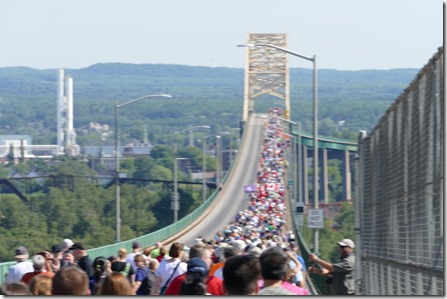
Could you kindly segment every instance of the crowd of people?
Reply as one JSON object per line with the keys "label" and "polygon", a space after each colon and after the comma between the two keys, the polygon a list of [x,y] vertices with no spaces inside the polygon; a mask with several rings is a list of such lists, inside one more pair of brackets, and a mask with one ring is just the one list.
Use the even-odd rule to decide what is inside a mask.
{"label": "crowd of people", "polygon": [[[10,268],[4,283],[0,288],[0,294],[9,295],[19,294],[30,295],[257,295],[310,295],[306,283],[307,268],[304,260],[299,254],[294,234],[287,229],[284,179],[287,166],[285,152],[290,143],[287,134],[283,134],[283,126],[280,120],[274,117],[282,114],[279,108],[271,108],[265,123],[263,146],[260,160],[255,192],[247,193],[249,200],[247,209],[239,212],[231,223],[214,234],[213,238],[207,240],[199,236],[189,247],[177,242],[171,244],[169,250],[161,242],[143,248],[139,242],[133,242],[130,254],[125,248],[119,249],[116,256],[90,258],[84,244],[66,239],[59,245],[55,245],[49,250],[35,254],[30,261],[27,249],[22,246],[17,248],[15,258],[17,263]],[[318,257],[312,257],[315,262]]]}

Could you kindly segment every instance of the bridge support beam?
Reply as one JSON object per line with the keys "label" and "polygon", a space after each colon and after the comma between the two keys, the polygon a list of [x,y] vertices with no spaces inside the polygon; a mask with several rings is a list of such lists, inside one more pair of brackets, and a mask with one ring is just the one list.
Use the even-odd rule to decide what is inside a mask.
{"label": "bridge support beam", "polygon": [[320,186],[319,191],[319,201],[323,201],[326,204],[330,203],[329,202],[329,198],[328,177],[328,154],[327,149],[319,149],[318,152],[320,164],[319,166],[321,170],[320,180],[319,185]]}
{"label": "bridge support beam", "polygon": [[348,200],[352,199],[351,194],[351,181],[350,160],[350,156],[349,151],[345,150],[343,153],[342,161],[343,165],[343,200]]}
{"label": "bridge support beam", "polygon": [[302,168],[303,174],[302,179],[303,177],[303,189],[302,187],[303,192],[303,196],[305,204],[307,207],[309,204],[309,188],[308,165],[308,147],[303,145],[303,148],[302,153],[303,157],[302,159],[303,163]]}

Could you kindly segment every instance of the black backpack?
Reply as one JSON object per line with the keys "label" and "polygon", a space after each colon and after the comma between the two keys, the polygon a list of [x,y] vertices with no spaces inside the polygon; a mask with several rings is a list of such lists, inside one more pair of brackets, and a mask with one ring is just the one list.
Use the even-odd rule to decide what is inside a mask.
{"label": "black backpack", "polygon": [[156,276],[155,272],[151,270],[146,268],[146,274],[147,274],[146,278],[142,281],[142,285],[144,285],[146,286],[145,291],[145,295],[150,295],[152,289]]}

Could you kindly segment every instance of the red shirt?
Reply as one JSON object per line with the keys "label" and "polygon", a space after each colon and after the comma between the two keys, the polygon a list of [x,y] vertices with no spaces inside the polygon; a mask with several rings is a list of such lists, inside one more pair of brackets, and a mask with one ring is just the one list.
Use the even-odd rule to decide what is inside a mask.
{"label": "red shirt", "polygon": [[[213,276],[209,276],[207,282],[207,292],[213,295],[224,295],[223,285],[223,281],[219,277]],[[183,281],[186,279],[186,273],[178,276],[173,280],[167,289],[165,293],[165,295],[180,295],[180,292]]]}

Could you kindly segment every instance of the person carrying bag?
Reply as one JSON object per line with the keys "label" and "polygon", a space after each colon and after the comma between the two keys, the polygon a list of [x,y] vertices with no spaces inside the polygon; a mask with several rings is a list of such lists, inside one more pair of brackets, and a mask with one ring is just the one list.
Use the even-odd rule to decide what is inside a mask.
{"label": "person carrying bag", "polygon": [[168,286],[175,273],[181,262],[179,262],[176,267],[175,267],[173,272],[162,288],[160,290],[159,295],[164,295],[164,293],[165,293]]}
{"label": "person carrying bag", "polygon": [[184,246],[182,243],[174,242],[171,246],[168,254],[171,258],[169,260],[163,259],[155,272],[156,278],[154,285],[151,292],[151,295],[163,295],[173,279],[179,275],[183,274],[187,271],[187,267],[186,263],[182,261],[183,255],[183,250]]}

